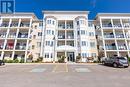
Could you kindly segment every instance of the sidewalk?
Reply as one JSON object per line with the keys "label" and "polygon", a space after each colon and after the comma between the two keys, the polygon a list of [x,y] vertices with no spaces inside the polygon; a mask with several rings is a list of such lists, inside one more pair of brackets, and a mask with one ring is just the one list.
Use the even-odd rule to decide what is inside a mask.
{"label": "sidewalk", "polygon": [[45,65],[43,64],[48,65],[61,65],[65,64],[70,65],[99,65],[101,63],[5,63],[5,65]]}

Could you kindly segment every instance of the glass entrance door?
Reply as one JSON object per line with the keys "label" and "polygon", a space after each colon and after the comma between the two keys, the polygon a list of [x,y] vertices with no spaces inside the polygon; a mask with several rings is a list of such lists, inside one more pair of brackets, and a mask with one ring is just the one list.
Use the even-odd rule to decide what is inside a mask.
{"label": "glass entrance door", "polygon": [[75,60],[74,56],[74,52],[67,52],[67,58],[68,62],[74,62]]}

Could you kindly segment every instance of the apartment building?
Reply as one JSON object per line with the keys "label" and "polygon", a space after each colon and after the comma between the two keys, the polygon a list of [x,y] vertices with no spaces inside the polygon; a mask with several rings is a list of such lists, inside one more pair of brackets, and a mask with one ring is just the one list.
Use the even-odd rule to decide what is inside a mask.
{"label": "apartment building", "polygon": [[41,57],[42,55],[44,59],[42,60],[45,62],[49,62],[51,61],[54,62],[59,60],[57,59],[63,56],[67,57],[66,58],[65,61],[68,62],[75,62],[76,58],[78,55],[82,56],[82,62],[86,62],[89,60],[86,58],[90,57],[97,58],[98,55],[97,52],[95,33],[95,29],[93,23],[93,21],[89,21],[88,18],[88,13],[90,12],[84,11],[43,11],[44,16],[43,23],[43,32],[42,43],[41,43],[43,47],[40,47],[44,49],[41,49],[41,53]]}
{"label": "apartment building", "polygon": [[37,19],[35,15],[32,13],[17,13],[13,14],[0,14],[0,57],[1,61],[3,59],[13,59],[11,60],[18,58],[18,59],[22,59],[23,58],[26,63],[26,59],[28,54],[30,50],[29,47],[31,40],[32,24],[35,18],[36,19]]}
{"label": "apartment building", "polygon": [[97,60],[98,57],[111,57],[115,55],[122,56],[130,57],[130,14],[122,13],[123,14],[113,13],[101,13],[97,14],[95,20],[88,20],[88,16],[89,12],[87,11],[43,11],[43,18],[44,19],[40,20],[33,14],[35,13],[26,13],[4,14],[0,14],[0,59],[6,59],[10,60],[19,59],[19,60],[24,59],[25,62],[27,62],[29,55],[33,55],[33,60],[37,60],[39,57],[43,57],[43,62],[57,62],[59,57],[65,56],[65,62],[75,62],[77,56],[81,56],[81,62],[87,62],[93,59],[93,60]]}
{"label": "apartment building", "polygon": [[98,35],[97,39],[98,37],[98,44],[99,56],[111,57],[115,55],[127,57],[130,57],[130,14],[128,13],[124,14],[126,13],[99,13],[98,15],[97,13],[96,20],[96,34]]}

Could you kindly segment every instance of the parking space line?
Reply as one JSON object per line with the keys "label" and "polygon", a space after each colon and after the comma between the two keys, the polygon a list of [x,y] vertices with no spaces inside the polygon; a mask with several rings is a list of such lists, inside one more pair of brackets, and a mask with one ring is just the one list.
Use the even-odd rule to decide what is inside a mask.
{"label": "parking space line", "polygon": [[55,72],[58,66],[57,64],[56,64],[52,71],[53,72]]}
{"label": "parking space line", "polygon": [[66,68],[66,72],[70,71],[68,69],[68,65],[66,63],[66,67],[64,68]]}

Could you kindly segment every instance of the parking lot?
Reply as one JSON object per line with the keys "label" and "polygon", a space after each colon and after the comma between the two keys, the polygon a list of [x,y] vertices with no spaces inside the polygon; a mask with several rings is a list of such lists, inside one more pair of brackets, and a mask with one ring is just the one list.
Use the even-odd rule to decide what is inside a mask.
{"label": "parking lot", "polygon": [[12,64],[8,64],[4,66],[0,66],[0,87],[40,87],[129,87],[130,85],[130,67],[128,68],[116,68],[100,65],[102,64]]}

